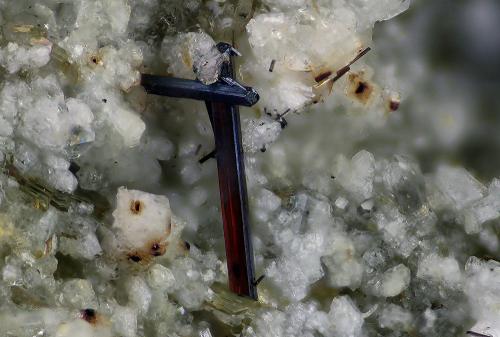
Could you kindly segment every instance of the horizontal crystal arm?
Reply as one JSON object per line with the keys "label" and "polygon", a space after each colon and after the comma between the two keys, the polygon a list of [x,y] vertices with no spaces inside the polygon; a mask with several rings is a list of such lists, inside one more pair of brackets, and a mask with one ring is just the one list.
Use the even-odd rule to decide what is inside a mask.
{"label": "horizontal crystal arm", "polygon": [[234,86],[219,82],[210,85],[206,85],[196,80],[190,80],[171,77],[159,76],[146,74],[142,74],[141,84],[146,90],[150,94],[173,97],[184,98],[206,101],[225,103],[231,105],[252,106],[258,102],[259,96],[257,92],[251,87],[246,87]]}

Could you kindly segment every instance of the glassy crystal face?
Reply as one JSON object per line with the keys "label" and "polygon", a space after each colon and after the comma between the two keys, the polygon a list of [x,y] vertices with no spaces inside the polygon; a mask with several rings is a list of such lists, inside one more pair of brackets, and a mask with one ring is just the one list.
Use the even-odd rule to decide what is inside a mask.
{"label": "glassy crystal face", "polygon": [[[500,336],[499,256],[500,180],[490,179],[454,160],[451,150],[475,124],[466,94],[452,86],[458,78],[436,73],[425,63],[419,36],[423,20],[396,22],[389,20],[409,9],[408,0],[262,0],[180,0],[0,0],[0,336],[112,337],[211,336],[271,337],[460,336],[469,330],[488,336]],[[142,73],[198,80],[207,86],[220,80],[222,66],[230,57],[216,48],[218,42],[231,43],[243,56],[234,57],[235,80],[258,91],[261,100],[253,107],[240,110],[256,271],[261,278],[258,302],[232,295],[227,289],[227,272],[215,160],[199,161],[215,149],[211,123],[203,103],[147,95],[140,83]],[[334,82],[335,76],[369,46],[373,49]],[[422,2],[414,9],[423,13],[430,2]],[[375,27],[384,32],[383,38],[373,39]]]}

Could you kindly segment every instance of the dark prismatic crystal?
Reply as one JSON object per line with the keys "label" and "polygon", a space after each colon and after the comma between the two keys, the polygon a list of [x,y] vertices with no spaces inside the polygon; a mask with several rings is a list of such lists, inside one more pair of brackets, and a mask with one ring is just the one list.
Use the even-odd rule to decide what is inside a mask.
{"label": "dark prismatic crystal", "polygon": [[[165,96],[201,100],[205,101],[214,134],[216,147],[215,154],[218,170],[220,195],[230,290],[239,295],[257,299],[257,291],[255,279],[252,245],[250,235],[246,182],[239,112],[238,106],[252,106],[259,100],[259,96],[253,88],[242,86],[233,78],[232,57],[222,65],[219,81],[208,86],[199,81],[143,74],[141,83],[148,93]],[[218,43],[217,48],[221,54],[227,53],[231,56],[239,54],[231,45],[224,43]]]}

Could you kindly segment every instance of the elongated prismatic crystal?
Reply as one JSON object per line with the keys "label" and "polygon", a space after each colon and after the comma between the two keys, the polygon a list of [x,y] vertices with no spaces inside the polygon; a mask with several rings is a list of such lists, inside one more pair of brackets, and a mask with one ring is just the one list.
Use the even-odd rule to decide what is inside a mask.
{"label": "elongated prismatic crystal", "polygon": [[217,161],[222,214],[230,290],[237,294],[257,299],[257,292],[254,271],[253,253],[250,232],[245,172],[238,105],[247,106],[252,106],[259,100],[259,96],[254,89],[240,85],[233,77],[233,68],[231,56],[235,52],[231,45],[224,43],[218,43],[217,48],[221,55],[225,54],[229,56],[220,69],[220,79],[215,83],[206,85],[199,81],[142,74],[141,83],[148,93],[165,96],[194,99],[205,101],[214,133],[216,149],[215,154]]}

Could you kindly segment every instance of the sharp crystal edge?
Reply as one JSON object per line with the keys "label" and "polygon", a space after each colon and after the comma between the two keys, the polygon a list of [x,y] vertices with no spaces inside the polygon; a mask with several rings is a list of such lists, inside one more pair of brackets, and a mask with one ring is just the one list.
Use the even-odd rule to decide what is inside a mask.
{"label": "sharp crystal edge", "polygon": [[[214,134],[216,149],[214,153],[217,161],[220,194],[229,283],[229,289],[237,295],[246,296],[256,300],[258,298],[255,277],[253,251],[250,233],[246,180],[239,111],[238,106],[252,106],[258,102],[260,96],[253,88],[243,86],[234,79],[232,60],[230,56],[228,62],[223,63],[218,83],[206,85],[197,80],[193,80],[145,74],[141,74],[141,84],[149,94],[181,98],[185,98],[205,101]],[[217,46],[220,53],[227,53],[232,56],[241,55],[229,44],[220,42]]]}
{"label": "sharp crystal edge", "polygon": [[192,80],[154,75],[146,74],[141,74],[141,84],[145,89],[148,94],[191,99],[206,101],[225,103],[230,105],[251,106],[255,105],[259,99],[259,95],[253,88],[235,85],[229,85],[222,82],[218,82],[210,85],[206,85],[196,80]]}
{"label": "sharp crystal edge", "polygon": [[[223,221],[226,253],[230,290],[237,294],[257,299],[258,295],[255,280],[254,259],[250,231],[246,182],[239,112],[238,106],[233,104],[210,101],[205,101],[214,132],[221,204]],[[223,66],[221,77],[234,78],[231,60]],[[232,47],[225,43],[219,43],[217,47],[222,52]]]}

